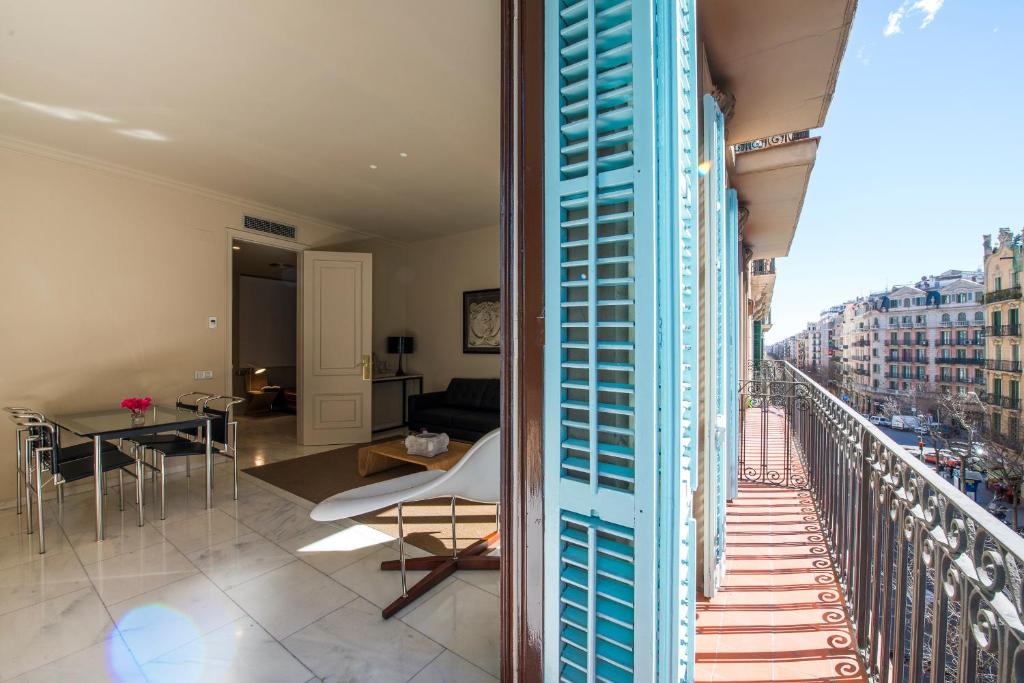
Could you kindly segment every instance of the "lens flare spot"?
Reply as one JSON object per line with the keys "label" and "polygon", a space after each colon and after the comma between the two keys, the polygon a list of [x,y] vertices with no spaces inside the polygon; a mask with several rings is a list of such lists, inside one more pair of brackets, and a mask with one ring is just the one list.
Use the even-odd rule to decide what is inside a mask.
{"label": "lens flare spot", "polygon": [[702,177],[707,176],[710,171],[712,167],[712,163],[709,159],[698,163],[698,174]]}

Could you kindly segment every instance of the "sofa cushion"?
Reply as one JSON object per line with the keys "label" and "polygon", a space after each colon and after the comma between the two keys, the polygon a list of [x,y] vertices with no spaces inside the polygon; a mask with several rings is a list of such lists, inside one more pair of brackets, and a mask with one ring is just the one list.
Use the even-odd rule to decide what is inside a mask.
{"label": "sofa cushion", "polygon": [[495,379],[488,379],[486,382],[480,405],[480,409],[495,412],[500,412],[501,396],[500,381]]}
{"label": "sofa cushion", "polygon": [[456,409],[442,407],[437,408],[431,408],[420,410],[415,413],[415,420],[417,423],[429,425],[436,427],[447,427],[452,424],[453,414],[459,411]]}
{"label": "sofa cushion", "polygon": [[451,407],[473,409],[479,408],[486,384],[486,380],[461,378],[453,378],[449,383],[446,394],[446,404]]}
{"label": "sofa cushion", "polygon": [[462,409],[451,409],[451,427],[467,431],[471,431],[485,433],[497,428],[500,422],[500,418],[498,414],[490,411],[485,411]]}

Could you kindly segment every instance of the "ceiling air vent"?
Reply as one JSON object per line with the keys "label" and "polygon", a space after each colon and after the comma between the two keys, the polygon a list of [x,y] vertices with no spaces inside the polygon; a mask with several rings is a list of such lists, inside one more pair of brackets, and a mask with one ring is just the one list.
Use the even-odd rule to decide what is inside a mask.
{"label": "ceiling air vent", "polygon": [[261,218],[246,215],[244,218],[244,228],[290,239],[295,239],[296,235],[296,227],[271,221]]}

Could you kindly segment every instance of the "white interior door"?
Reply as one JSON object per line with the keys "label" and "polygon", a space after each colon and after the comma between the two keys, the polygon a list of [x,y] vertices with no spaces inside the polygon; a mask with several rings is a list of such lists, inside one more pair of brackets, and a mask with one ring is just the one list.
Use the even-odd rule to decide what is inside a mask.
{"label": "white interior door", "polygon": [[301,314],[299,326],[301,339],[299,401],[299,439],[305,446],[370,442],[372,426],[371,373],[370,363],[372,328],[372,254],[306,251],[301,253]]}

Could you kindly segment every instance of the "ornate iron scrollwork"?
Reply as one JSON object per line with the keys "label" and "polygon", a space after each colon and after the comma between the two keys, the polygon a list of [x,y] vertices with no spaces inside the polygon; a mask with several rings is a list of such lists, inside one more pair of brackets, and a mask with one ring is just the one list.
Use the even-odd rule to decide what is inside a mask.
{"label": "ornate iron scrollwork", "polygon": [[925,464],[905,451],[863,417],[787,363],[784,368],[757,368],[760,376],[794,383],[790,420],[800,458],[836,571],[869,680],[918,681],[979,681],[1005,683],[1024,681],[1024,541]]}
{"label": "ornate iron scrollwork", "polygon": [[[809,410],[811,398],[809,387],[789,373],[784,365],[776,360],[751,361],[748,368],[749,379],[740,384],[742,410],[739,466],[738,475],[741,480],[802,489],[807,487],[806,469],[800,458],[800,451],[792,437],[792,413]],[[784,433],[780,442],[775,433],[781,417]]]}

